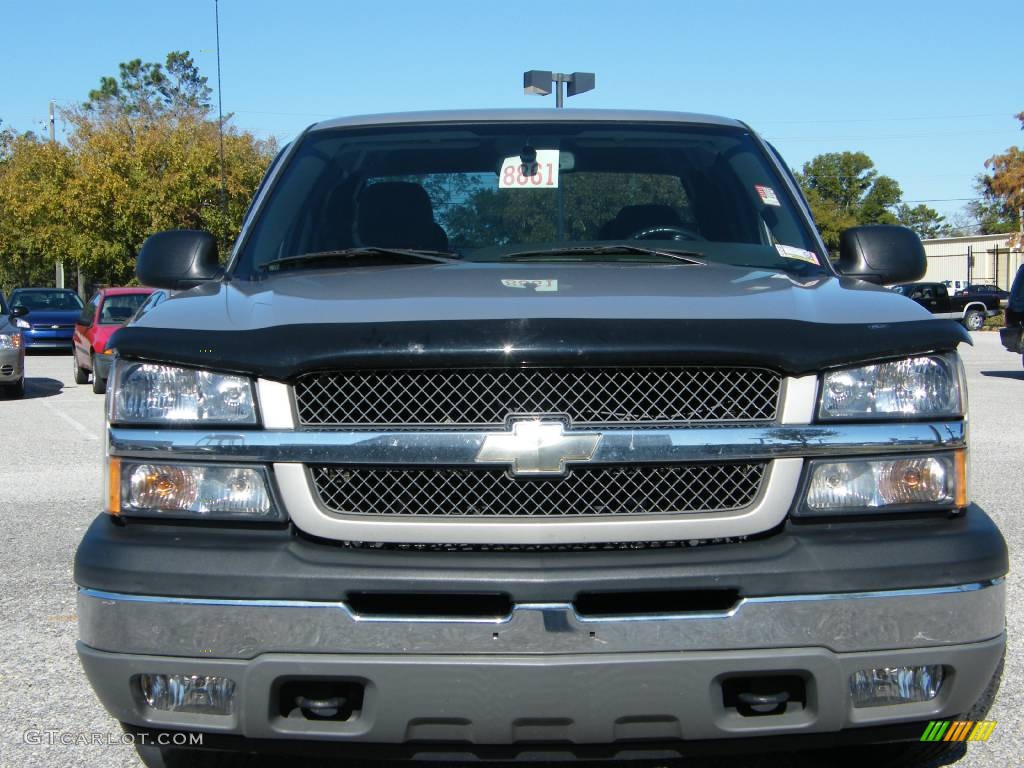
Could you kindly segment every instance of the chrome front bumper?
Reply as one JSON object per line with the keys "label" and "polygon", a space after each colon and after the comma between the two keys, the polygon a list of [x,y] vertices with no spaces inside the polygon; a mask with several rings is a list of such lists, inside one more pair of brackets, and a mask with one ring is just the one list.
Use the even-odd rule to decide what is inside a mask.
{"label": "chrome front bumper", "polygon": [[998,636],[1004,629],[1005,581],[944,587],[860,593],[820,594],[742,598],[731,610],[706,613],[581,617],[569,603],[518,603],[507,617],[464,619],[439,616],[406,617],[360,616],[342,602],[270,600],[228,600],[127,595],[81,589],[78,594],[80,640],[95,649],[123,653],[246,659],[273,652],[319,653],[528,654],[669,652],[764,648],[819,647],[840,653],[892,648],[915,648],[982,641]]}
{"label": "chrome front bumper", "polygon": [[[1003,621],[1004,583],[997,582],[888,592],[747,599],[725,613],[586,619],[560,604],[521,604],[505,619],[361,618],[341,603],[206,600],[132,596],[81,590],[79,655],[95,691],[113,717],[140,727],[242,735],[262,739],[309,739],[384,744],[433,741],[477,745],[560,741],[583,744],[810,734],[955,717],[969,710],[991,679],[1004,649]],[[235,709],[228,715],[179,714],[148,708],[138,690],[138,674],[224,675],[237,683]],[[871,708],[853,707],[849,686],[850,675],[865,668],[940,663],[947,674],[938,696],[930,701]],[[279,704],[281,685],[293,681],[354,681],[365,688],[360,710],[343,723],[283,716]],[[732,676],[796,675],[807,688],[804,705],[771,717],[744,717],[725,703],[723,681]]]}

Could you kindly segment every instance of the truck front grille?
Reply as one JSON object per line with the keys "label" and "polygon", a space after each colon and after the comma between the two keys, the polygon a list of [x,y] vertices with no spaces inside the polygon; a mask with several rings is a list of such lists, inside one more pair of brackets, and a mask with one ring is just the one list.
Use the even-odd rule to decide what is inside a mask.
{"label": "truck front grille", "polygon": [[472,427],[504,425],[507,416],[519,414],[557,414],[567,416],[575,426],[591,425],[765,422],[776,418],[782,377],[764,369],[733,367],[607,367],[603,368],[460,369],[396,370],[313,373],[300,377],[294,385],[299,424],[309,428],[429,427]]}
{"label": "truck front grille", "polygon": [[564,477],[517,479],[501,469],[422,468],[311,466],[313,484],[323,506],[337,513],[384,516],[547,517],[648,515],[731,511],[748,506],[756,498],[765,474],[765,462],[720,464],[648,465],[605,467],[571,467]]}

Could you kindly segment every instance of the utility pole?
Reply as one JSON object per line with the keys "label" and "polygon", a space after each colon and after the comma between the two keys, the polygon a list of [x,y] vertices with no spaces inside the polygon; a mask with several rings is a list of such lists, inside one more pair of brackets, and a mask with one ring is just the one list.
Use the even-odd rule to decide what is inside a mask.
{"label": "utility pole", "polygon": [[[49,117],[48,121],[49,133],[49,140],[51,145],[56,144],[55,133],[55,101],[50,99],[49,106]],[[64,273],[63,260],[58,256],[55,269],[55,284],[56,288],[60,289],[64,288]]]}
{"label": "utility pole", "polygon": [[228,210],[226,188],[226,178],[224,152],[221,70],[219,27],[219,0],[215,0],[215,19],[216,41],[217,69],[218,97],[218,112],[219,118],[218,122],[221,186],[221,204],[224,217],[224,225],[227,226]]}

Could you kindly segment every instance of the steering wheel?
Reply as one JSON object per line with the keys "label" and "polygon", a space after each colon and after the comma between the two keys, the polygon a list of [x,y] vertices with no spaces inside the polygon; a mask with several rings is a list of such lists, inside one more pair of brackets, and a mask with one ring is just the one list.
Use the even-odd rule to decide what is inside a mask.
{"label": "steering wheel", "polygon": [[644,228],[636,231],[631,234],[628,239],[641,240],[673,240],[677,241],[690,240],[697,240],[702,241],[707,239],[697,233],[684,227],[671,225],[660,225],[658,226]]}

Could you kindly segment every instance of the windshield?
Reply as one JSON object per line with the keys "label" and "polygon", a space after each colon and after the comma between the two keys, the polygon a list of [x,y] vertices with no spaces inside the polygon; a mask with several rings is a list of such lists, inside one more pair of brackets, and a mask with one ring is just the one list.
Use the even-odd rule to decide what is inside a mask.
{"label": "windshield", "polygon": [[80,298],[74,292],[62,290],[43,290],[17,291],[12,292],[10,303],[12,308],[23,307],[30,311],[80,311],[84,305]]}
{"label": "windshield", "polygon": [[106,325],[125,323],[145,301],[149,297],[149,293],[133,293],[129,294],[107,295],[100,311],[99,323]]}
{"label": "windshield", "polygon": [[[452,253],[467,261],[496,261],[524,251],[550,251],[551,260],[667,261],[651,251],[684,251],[706,260],[812,274],[827,273],[826,261],[790,193],[756,140],[744,129],[726,126],[644,124],[496,123],[475,125],[319,130],[302,138],[244,240],[235,271],[245,277],[265,264],[285,258],[360,247],[400,248]],[[609,243],[636,243],[644,249],[587,248]],[[337,266],[337,262],[311,260],[303,266]]]}

